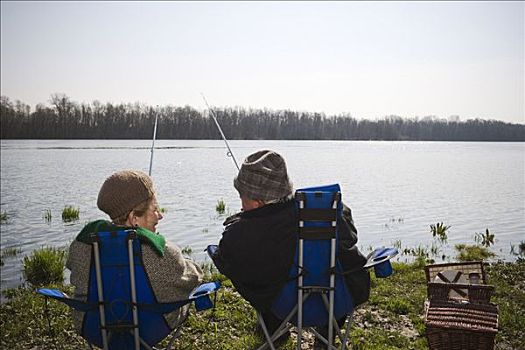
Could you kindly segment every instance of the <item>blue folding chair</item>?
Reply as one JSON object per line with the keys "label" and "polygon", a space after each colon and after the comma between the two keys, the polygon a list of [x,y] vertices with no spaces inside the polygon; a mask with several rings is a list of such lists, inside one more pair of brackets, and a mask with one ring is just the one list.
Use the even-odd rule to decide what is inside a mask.
{"label": "blue folding chair", "polygon": [[[266,341],[258,350],[269,348],[275,350],[274,341],[287,332],[292,325],[297,326],[297,350],[301,349],[303,329],[308,329],[331,349],[337,349],[334,345],[334,330],[341,343],[341,348],[345,350],[349,334],[350,321],[346,324],[344,335],[336,321],[342,318],[350,319],[354,309],[353,301],[343,275],[353,271],[344,271],[337,257],[338,235],[337,219],[342,215],[341,191],[338,184],[307,188],[297,190],[295,196],[297,203],[299,221],[298,234],[298,244],[294,264],[290,272],[290,279],[272,306],[272,312],[283,321],[273,334],[269,334],[261,314],[258,312],[258,320],[263,330]],[[393,248],[379,248],[370,254],[365,265],[356,269],[375,267],[376,277],[388,277],[393,271],[389,260],[397,254],[397,250]],[[324,327],[328,329],[327,339],[313,327]]]}
{"label": "blue folding chair", "polygon": [[37,289],[38,293],[61,302],[76,310],[84,312],[81,334],[86,340],[90,349],[92,344],[105,350],[129,350],[152,350],[155,345],[172,333],[172,338],[168,345],[169,350],[179,332],[181,324],[175,331],[168,325],[163,315],[174,311],[187,304],[194,302],[197,311],[208,309],[214,306],[209,296],[220,288],[220,282],[212,282],[203,284],[194,289],[187,299],[168,303],[157,303],[142,262],[141,246],[134,230],[123,230],[116,232],[100,232],[92,235],[93,259],[90,270],[88,297],[86,302],[70,298],[59,290],[53,289]]}

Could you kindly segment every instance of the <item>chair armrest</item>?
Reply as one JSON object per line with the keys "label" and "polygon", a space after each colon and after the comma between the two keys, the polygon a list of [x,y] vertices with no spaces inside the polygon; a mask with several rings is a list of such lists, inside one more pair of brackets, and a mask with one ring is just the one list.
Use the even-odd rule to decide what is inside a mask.
{"label": "chair armrest", "polygon": [[221,283],[218,281],[214,281],[216,282],[210,282],[202,284],[197,287],[191,292],[189,297],[190,299],[199,297],[210,294],[216,291],[221,287]]}
{"label": "chair armrest", "polygon": [[367,256],[367,263],[362,267],[367,268],[374,267],[375,276],[379,278],[384,278],[388,277],[393,274],[392,266],[390,260],[398,254],[398,250],[395,248],[389,248],[384,247],[376,249]]}
{"label": "chair armrest", "polygon": [[54,299],[63,303],[76,310],[85,312],[96,308],[98,303],[86,302],[71,298],[61,291],[57,289],[50,289],[42,288],[36,290],[37,293],[50,298]]}
{"label": "chair armrest", "polygon": [[216,282],[211,282],[202,284],[194,289],[190,294],[189,299],[194,301],[196,310],[199,311],[211,308],[213,307],[213,303],[208,295],[217,291],[221,287],[221,283],[218,281],[214,281]]}
{"label": "chair armrest", "polygon": [[53,289],[41,288],[36,290],[37,293],[51,298],[57,299],[68,298],[68,296],[64,293],[58,289]]}
{"label": "chair armrest", "polygon": [[212,259],[215,254],[218,248],[218,245],[208,245],[206,249],[206,251],[209,257]]}
{"label": "chair armrest", "polygon": [[398,254],[398,250],[395,248],[389,248],[383,247],[381,248],[377,248],[367,256],[367,260],[366,264],[362,267],[367,268],[372,267],[376,265],[384,263],[384,262],[389,260],[396,256]]}
{"label": "chair armrest", "polygon": [[202,284],[196,287],[190,294],[187,299],[181,300],[175,302],[147,304],[143,303],[138,304],[139,309],[148,311],[153,312],[163,313],[163,314],[171,312],[187,304],[194,302],[196,310],[199,311],[214,307],[209,295],[219,289],[221,285],[220,282],[211,282]]}

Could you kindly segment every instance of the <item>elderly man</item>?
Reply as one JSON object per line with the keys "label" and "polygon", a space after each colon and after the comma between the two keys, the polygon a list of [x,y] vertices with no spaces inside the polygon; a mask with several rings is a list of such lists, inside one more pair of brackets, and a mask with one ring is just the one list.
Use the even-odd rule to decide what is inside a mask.
{"label": "elderly man", "polygon": [[[250,155],[245,159],[237,176],[234,180],[234,186],[239,193],[242,204],[242,211],[228,218],[224,223],[225,229],[217,250],[212,258],[219,271],[230,278],[239,293],[257,310],[261,313],[270,333],[277,329],[280,321],[270,310],[274,301],[289,278],[288,274],[293,263],[297,242],[298,221],[292,186],[288,176],[286,164],[282,156],[272,150],[261,150]],[[346,271],[365,265],[366,259],[356,248],[357,234],[352,219],[350,209],[345,206],[343,212],[343,218],[339,224],[339,241],[338,254],[340,262]],[[367,270],[362,269],[345,275],[356,306],[369,298],[370,280]]]}

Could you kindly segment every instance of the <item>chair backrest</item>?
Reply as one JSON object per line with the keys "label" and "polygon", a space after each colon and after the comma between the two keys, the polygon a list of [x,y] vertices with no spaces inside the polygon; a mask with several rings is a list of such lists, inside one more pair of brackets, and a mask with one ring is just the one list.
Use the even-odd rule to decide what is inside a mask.
{"label": "chair backrest", "polygon": [[83,321],[82,334],[89,342],[102,348],[117,349],[148,349],[140,344],[140,340],[152,347],[167,336],[171,331],[162,314],[137,307],[142,304],[153,304],[157,302],[152,288],[144,268],[140,242],[133,230],[113,232],[100,232],[92,235],[92,243],[93,247],[89,279],[88,302],[98,303],[99,307],[85,313]]}
{"label": "chair backrest", "polygon": [[295,257],[295,262],[290,271],[290,280],[284,287],[281,293],[272,306],[272,310],[279,318],[284,319],[297,307],[302,290],[311,293],[303,303],[302,310],[297,317],[293,318],[289,321],[295,324],[301,322],[303,327],[322,326],[329,324],[329,308],[322,296],[329,296],[331,289],[334,293],[333,306],[333,316],[338,319],[351,313],[354,307],[351,295],[345,283],[342,267],[336,258],[338,235],[337,219],[342,216],[342,205],[340,188],[338,184],[307,188],[297,190],[295,196],[299,218],[298,237],[298,245]]}

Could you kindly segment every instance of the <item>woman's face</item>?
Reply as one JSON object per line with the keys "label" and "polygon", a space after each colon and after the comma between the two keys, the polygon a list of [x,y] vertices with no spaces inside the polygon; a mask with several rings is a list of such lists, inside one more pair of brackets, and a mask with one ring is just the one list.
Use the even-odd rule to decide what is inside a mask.
{"label": "woman's face", "polygon": [[150,202],[149,206],[145,212],[142,216],[135,216],[133,212],[130,214],[133,215],[132,223],[134,227],[136,225],[145,228],[153,232],[156,232],[156,227],[158,223],[163,217],[159,210],[158,204],[156,198],[154,197]]}

